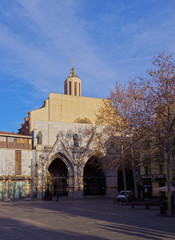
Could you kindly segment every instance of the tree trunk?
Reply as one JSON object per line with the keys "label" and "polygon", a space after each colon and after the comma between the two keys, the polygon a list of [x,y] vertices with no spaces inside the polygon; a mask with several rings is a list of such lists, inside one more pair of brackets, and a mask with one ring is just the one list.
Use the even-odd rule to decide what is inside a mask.
{"label": "tree trunk", "polygon": [[15,201],[16,187],[16,175],[15,177],[13,187],[13,201]]}
{"label": "tree trunk", "polygon": [[[136,173],[135,168],[136,167],[132,166],[133,176],[134,184],[135,198],[138,199],[138,193],[137,184]],[[132,165],[134,165],[133,162]]]}
{"label": "tree trunk", "polygon": [[171,191],[170,187],[171,189],[170,173],[170,131],[169,133],[170,125],[170,106],[168,106],[168,126],[167,141],[167,185],[168,189],[167,194],[168,194],[167,198],[168,202],[168,213],[167,211],[168,216],[171,216]]}
{"label": "tree trunk", "polygon": [[124,157],[123,144],[122,145],[122,167],[123,177],[124,187],[125,195],[125,199],[127,199],[126,190],[127,190],[126,177],[125,169],[124,164]]}
{"label": "tree trunk", "polygon": [[[117,173],[117,177],[114,173],[112,177],[113,192],[113,204],[116,204],[118,193],[118,179],[117,178],[118,174]],[[115,191],[115,188],[114,188],[116,181],[117,183],[117,188]]]}
{"label": "tree trunk", "polygon": [[123,177],[124,187],[125,195],[125,199],[127,199],[126,190],[127,190],[126,177],[125,168],[123,163],[122,167]]}
{"label": "tree trunk", "polygon": [[171,216],[171,188],[170,173],[170,162],[167,158],[167,185],[168,189],[167,194],[168,195],[167,198],[168,210],[167,214],[169,215],[167,216]]}
{"label": "tree trunk", "polygon": [[[131,154],[132,160],[131,158],[132,164],[131,162],[133,174],[134,185],[135,197],[137,200],[138,198],[138,191],[137,186],[136,173],[135,168],[134,157],[133,150],[132,146],[131,147]],[[131,142],[131,145],[132,145],[132,137],[130,138]]]}

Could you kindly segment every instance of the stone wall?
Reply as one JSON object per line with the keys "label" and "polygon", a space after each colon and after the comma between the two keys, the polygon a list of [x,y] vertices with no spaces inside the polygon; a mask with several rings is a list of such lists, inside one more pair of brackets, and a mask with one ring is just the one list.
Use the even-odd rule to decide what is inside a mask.
{"label": "stone wall", "polygon": [[[34,126],[33,136],[33,140],[34,146],[36,150],[36,161],[38,168],[37,170],[38,174],[38,184],[37,189],[38,193],[38,197],[43,197],[45,189],[47,178],[46,174],[50,165],[54,159],[59,158],[64,162],[68,170],[69,182],[69,186],[68,195],[74,197],[83,197],[83,176],[84,168],[87,161],[94,155],[94,151],[95,141],[92,137],[92,133],[86,133],[94,126],[87,124],[63,123],[44,121],[35,121]],[[106,191],[107,195],[111,197],[116,193],[117,185],[117,176],[115,179],[113,171],[107,171],[107,169],[103,169],[106,175]],[[76,146],[73,138],[74,134],[78,134],[78,146]],[[42,140],[39,145],[37,137],[39,132],[42,133]],[[102,130],[103,126],[98,128]],[[112,181],[113,178],[116,181]]]}
{"label": "stone wall", "polygon": [[35,120],[46,121],[51,121],[68,123],[72,123],[77,121],[77,119],[78,119],[82,120],[87,119],[89,124],[90,122],[95,125],[96,118],[96,114],[101,106],[103,105],[103,99],[84,97],[74,96],[59,94],[50,93],[48,98],[45,102],[44,106],[41,108],[29,112],[30,126],[30,131],[33,131],[34,127],[35,123],[34,125]]}

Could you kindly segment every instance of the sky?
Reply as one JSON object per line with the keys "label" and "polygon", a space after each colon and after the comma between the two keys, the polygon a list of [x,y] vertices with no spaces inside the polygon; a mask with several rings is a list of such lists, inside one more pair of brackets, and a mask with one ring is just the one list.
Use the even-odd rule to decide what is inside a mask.
{"label": "sky", "polygon": [[39,108],[43,105],[44,100],[48,98],[50,92],[55,93],[64,94],[64,80],[69,76],[72,65],[71,59],[74,59],[76,73],[82,82],[82,96],[100,98],[107,98],[110,94],[110,90],[114,88],[115,82],[126,84],[131,80],[139,76],[144,77],[151,68],[154,57],[162,53],[175,53],[175,13],[174,15],[175,4],[175,0],[0,0],[0,131],[17,132],[21,124],[29,111]]}

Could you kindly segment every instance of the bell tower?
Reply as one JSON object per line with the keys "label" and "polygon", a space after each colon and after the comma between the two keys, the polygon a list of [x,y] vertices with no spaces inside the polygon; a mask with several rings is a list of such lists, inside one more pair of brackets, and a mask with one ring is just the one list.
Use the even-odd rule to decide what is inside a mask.
{"label": "bell tower", "polygon": [[72,68],[70,70],[70,74],[68,78],[64,81],[64,94],[75,96],[81,96],[81,81],[77,75],[75,73],[75,69],[72,65]]}

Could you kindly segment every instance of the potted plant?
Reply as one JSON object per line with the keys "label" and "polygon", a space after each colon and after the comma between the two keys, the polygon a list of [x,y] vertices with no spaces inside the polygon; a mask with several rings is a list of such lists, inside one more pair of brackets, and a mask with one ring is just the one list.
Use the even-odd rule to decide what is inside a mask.
{"label": "potted plant", "polygon": [[45,192],[44,200],[52,200],[52,194],[50,190],[48,188]]}

